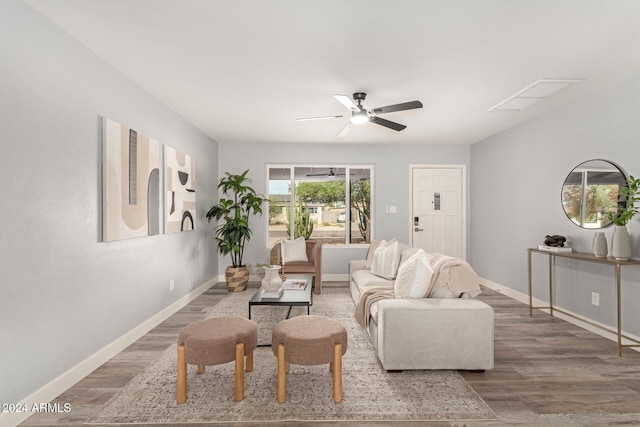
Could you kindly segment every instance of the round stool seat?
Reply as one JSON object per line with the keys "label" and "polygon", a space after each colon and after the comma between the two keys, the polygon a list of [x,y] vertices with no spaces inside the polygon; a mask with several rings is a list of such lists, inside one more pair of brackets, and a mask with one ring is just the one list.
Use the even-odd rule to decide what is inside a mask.
{"label": "round stool seat", "polygon": [[197,374],[203,374],[206,365],[215,365],[235,361],[235,400],[240,401],[244,399],[244,365],[246,357],[246,370],[250,373],[253,369],[253,352],[257,345],[257,325],[254,321],[241,317],[217,317],[196,322],[189,325],[181,331],[178,338],[177,355],[177,404],[186,403],[187,393],[187,364],[198,365]]}
{"label": "round stool seat", "polygon": [[347,332],[342,324],[332,319],[323,316],[309,315],[307,316],[298,316],[279,322],[274,329],[272,335],[272,350],[277,357],[278,344],[284,344],[286,349],[285,356],[285,362],[303,365],[316,365],[330,363],[334,360],[334,346],[339,343],[342,347],[342,356],[347,352]]}
{"label": "round stool seat", "polygon": [[254,321],[241,317],[216,317],[192,323],[184,328],[180,333],[178,339],[178,345],[184,345],[186,363],[194,365],[216,365],[236,360],[236,343],[244,343],[244,356],[252,353],[257,346],[257,325]]}

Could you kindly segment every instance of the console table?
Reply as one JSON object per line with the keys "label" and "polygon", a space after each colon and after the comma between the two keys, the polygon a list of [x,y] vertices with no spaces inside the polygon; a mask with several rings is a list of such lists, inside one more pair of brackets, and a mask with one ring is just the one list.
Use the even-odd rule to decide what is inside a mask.
{"label": "console table", "polygon": [[[532,316],[534,308],[539,309],[548,309],[552,317],[554,311],[556,311],[617,335],[618,356],[622,357],[622,347],[640,347],[640,341],[622,334],[621,284],[621,267],[631,265],[640,265],[640,260],[633,259],[625,261],[617,260],[612,257],[605,257],[599,258],[590,253],[574,252],[555,252],[534,248],[528,248],[528,280],[529,306],[530,316]],[[553,292],[554,262],[556,257],[567,258],[575,260],[604,264],[614,266],[616,293],[617,323],[617,330],[609,329],[567,312],[554,306],[553,301]],[[532,253],[546,254],[548,257],[549,269],[549,306],[534,307],[532,293]],[[622,338],[633,342],[637,344],[622,344]]]}

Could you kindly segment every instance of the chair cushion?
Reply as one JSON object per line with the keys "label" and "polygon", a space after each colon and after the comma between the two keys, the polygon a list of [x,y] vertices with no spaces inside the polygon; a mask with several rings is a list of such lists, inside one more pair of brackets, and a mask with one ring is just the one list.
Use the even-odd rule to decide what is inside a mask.
{"label": "chair cushion", "polygon": [[294,240],[288,240],[283,238],[281,244],[281,250],[283,259],[285,263],[301,261],[302,262],[307,262],[309,261],[307,256],[305,239],[302,236]]}

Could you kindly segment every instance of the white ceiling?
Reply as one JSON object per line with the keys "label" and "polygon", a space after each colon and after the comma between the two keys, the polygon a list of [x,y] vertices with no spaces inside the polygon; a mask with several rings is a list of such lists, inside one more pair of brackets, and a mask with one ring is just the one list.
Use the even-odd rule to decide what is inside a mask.
{"label": "white ceiling", "polygon": [[[640,70],[640,0],[630,0],[223,0],[27,0],[30,4],[216,141],[227,143],[241,142],[360,143],[473,143],[501,131]],[[331,96],[335,94],[349,95],[357,91],[367,92],[367,109],[419,99],[425,106],[421,109],[387,114],[383,117],[409,126],[402,133],[373,124],[355,126],[345,138],[335,138],[347,118],[297,123],[296,118],[350,113]],[[584,78],[583,82],[520,112],[488,112],[488,109],[537,80],[547,78]]]}

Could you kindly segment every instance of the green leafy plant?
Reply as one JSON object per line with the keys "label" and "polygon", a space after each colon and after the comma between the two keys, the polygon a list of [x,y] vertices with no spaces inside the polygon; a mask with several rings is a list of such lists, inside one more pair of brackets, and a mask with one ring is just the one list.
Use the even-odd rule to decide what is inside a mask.
{"label": "green leafy plant", "polygon": [[233,268],[244,266],[243,259],[245,244],[251,238],[252,232],[249,225],[249,216],[256,214],[262,214],[262,205],[264,198],[260,195],[249,185],[253,182],[247,177],[248,169],[238,176],[227,172],[220,180],[218,187],[227,198],[221,198],[217,204],[211,206],[205,217],[209,220],[223,221],[215,228],[216,239],[219,253],[224,256],[230,254]]}
{"label": "green leafy plant", "polygon": [[609,212],[608,217],[611,222],[618,226],[626,226],[629,221],[637,214],[639,213],[639,209],[635,206],[636,202],[640,201],[640,178],[637,179],[631,176],[625,180],[625,185],[620,189],[620,194],[624,199],[626,201],[625,206],[620,206],[612,212]]}

